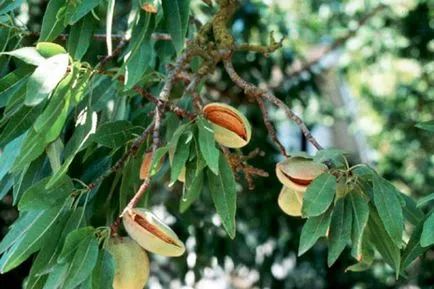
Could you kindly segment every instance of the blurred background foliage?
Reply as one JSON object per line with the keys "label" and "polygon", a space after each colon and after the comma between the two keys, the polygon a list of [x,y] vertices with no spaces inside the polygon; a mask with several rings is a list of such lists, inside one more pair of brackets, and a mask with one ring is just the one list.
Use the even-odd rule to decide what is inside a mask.
{"label": "blurred background foliage", "polygon": [[[242,77],[263,87],[271,87],[276,95],[292,106],[313,130],[320,142],[330,146],[337,146],[350,152],[352,160],[368,162],[403,191],[417,199],[434,191],[434,138],[428,132],[415,128],[416,123],[432,119],[434,111],[434,1],[400,0],[379,1],[375,0],[244,0],[232,21],[232,31],[237,42],[268,43],[270,31],[274,31],[275,39],[285,38],[283,48],[267,57],[259,54],[238,52],[234,58],[234,66]],[[282,289],[297,288],[434,288],[434,251],[430,251],[409,269],[408,279],[395,280],[393,272],[379,258],[371,270],[359,273],[344,273],[345,268],[354,263],[347,250],[333,267],[326,268],[326,243],[323,239],[312,250],[297,258],[298,241],[303,220],[286,216],[277,206],[277,197],[281,187],[274,174],[275,163],[282,157],[267,136],[260,111],[240,90],[233,85],[223,70],[217,70],[206,82],[206,89],[202,94],[207,101],[226,99],[246,113],[254,129],[252,140],[245,152],[258,148],[264,152],[264,156],[253,159],[252,164],[268,171],[271,177],[264,179],[255,179],[256,188],[249,192],[246,182],[240,177],[237,218],[237,236],[234,241],[228,238],[212,208],[212,200],[207,192],[182,216],[177,210],[182,186],[167,187],[167,163],[156,178],[146,201],[187,243],[187,253],[181,258],[169,259],[153,255],[152,274],[148,287],[152,289],[167,288],[245,289],[252,288]],[[278,130],[279,137],[290,151],[313,151],[296,127],[280,112],[270,107],[270,116]],[[38,32],[47,1],[31,0],[20,8],[14,21],[23,25],[31,32]],[[113,33],[120,33],[126,30],[131,1],[117,1]],[[19,269],[0,277],[2,288],[17,288],[27,274],[30,260]],[[10,196],[5,196],[0,205],[1,229],[2,235],[17,215],[10,203]],[[217,9],[216,3],[211,7],[198,0],[192,0],[192,15],[203,24]],[[99,56],[106,54],[104,41],[93,41],[84,59],[95,65]],[[102,19],[95,33],[104,33],[104,11],[103,7],[93,12]],[[109,190],[113,178],[108,177],[99,191]],[[30,35],[22,40],[31,46],[36,39]],[[0,72],[2,76],[10,69],[3,63]],[[164,49],[164,43],[157,42],[156,49]],[[357,24],[367,15],[371,16],[361,25]],[[100,199],[96,197],[92,206],[96,208]],[[79,172],[82,168],[77,164],[74,168]],[[99,151],[101,157],[107,152]]]}

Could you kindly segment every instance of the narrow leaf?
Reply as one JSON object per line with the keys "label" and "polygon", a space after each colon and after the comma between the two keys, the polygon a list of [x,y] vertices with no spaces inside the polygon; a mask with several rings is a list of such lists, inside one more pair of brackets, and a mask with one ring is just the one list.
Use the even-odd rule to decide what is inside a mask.
{"label": "narrow leaf", "polygon": [[220,151],[216,147],[214,137],[214,131],[211,124],[208,121],[201,117],[197,118],[197,124],[199,132],[199,147],[202,154],[209,168],[210,168],[214,175],[219,175],[219,159]]}
{"label": "narrow leaf", "polygon": [[69,58],[67,54],[59,54],[45,60],[43,63],[39,65],[30,77],[27,86],[27,91],[25,99],[25,104],[33,106],[38,104],[48,96],[62,79],[67,71]]}
{"label": "narrow leaf", "polygon": [[368,199],[363,196],[362,192],[357,191],[353,191],[348,194],[348,196],[352,209],[353,214],[352,235],[351,239],[352,241],[352,256],[359,260],[361,259],[361,246],[363,234],[368,221],[369,215],[369,210]]}
{"label": "narrow leaf", "polygon": [[394,242],[391,238],[386,229],[377,211],[374,207],[370,206],[370,211],[368,223],[367,228],[370,236],[370,240],[384,259],[386,263],[390,265],[397,275],[398,276],[400,269],[400,249]]}
{"label": "narrow leaf", "polygon": [[115,149],[125,145],[125,143],[134,138],[141,130],[137,127],[133,126],[129,121],[123,120],[118,121],[112,121],[103,123],[100,127],[97,128],[96,133],[92,136],[91,140],[96,142],[101,145],[111,148]]}
{"label": "narrow leaf", "polygon": [[88,15],[80,20],[77,24],[72,26],[69,34],[67,47],[69,52],[71,56],[74,60],[81,60],[87,51],[91,43],[93,34],[95,30],[97,25],[96,21],[92,15]]}
{"label": "narrow leaf", "polygon": [[420,243],[422,233],[423,229],[424,221],[423,219],[414,229],[414,230],[411,235],[409,240],[402,253],[401,270],[402,271],[406,269],[416,258],[423,255],[429,248],[430,247],[422,247]]}
{"label": "narrow leaf", "polygon": [[42,212],[38,218],[27,225],[28,230],[24,232],[21,238],[15,242],[13,246],[2,257],[0,261],[0,272],[3,273],[7,272],[16,267],[26,260],[30,255],[39,250],[42,244],[41,240],[46,235],[48,231],[58,218],[61,212],[62,206],[54,207]]}
{"label": "narrow leaf", "polygon": [[15,57],[25,62],[26,63],[37,66],[42,65],[46,60],[36,49],[35,47],[25,47],[15,50],[7,52],[1,52],[0,55],[7,55]]}
{"label": "narrow leaf", "polygon": [[385,228],[389,235],[392,239],[395,244],[400,248],[402,247],[402,236],[404,225],[403,214],[400,201],[397,194],[399,193],[389,182],[379,177],[375,177],[373,180],[374,200],[375,207],[377,208],[380,218],[383,223]]}
{"label": "narrow leaf", "polygon": [[52,41],[63,31],[65,27],[63,24],[64,15],[66,4],[66,0],[50,0],[45,11],[42,23],[41,31],[39,41]]}
{"label": "narrow leaf", "polygon": [[197,200],[200,195],[203,185],[204,174],[202,168],[197,173],[196,168],[192,169],[187,166],[186,174],[186,178],[184,186],[184,190],[182,198],[180,202],[179,209],[181,213],[185,212],[189,208],[193,202]]}
{"label": "narrow leaf", "polygon": [[207,172],[209,187],[217,212],[221,218],[224,227],[232,240],[235,236],[236,232],[235,218],[236,212],[236,185],[234,177],[232,171],[227,162],[224,155],[220,155],[220,159],[219,163],[220,169],[220,174],[218,175],[214,174],[211,170],[207,170]]}
{"label": "narrow leaf", "polygon": [[67,197],[71,195],[74,187],[72,181],[68,176],[64,176],[56,185],[46,191],[45,186],[50,181],[50,177],[45,178],[29,188],[29,189],[25,191],[18,205],[19,211],[40,210],[47,209],[59,203],[63,203]]}
{"label": "narrow leaf", "polygon": [[303,197],[303,203],[302,212],[303,216],[311,217],[320,215],[325,212],[332,202],[335,194],[336,188],[336,177],[328,173],[324,173],[316,178],[312,182],[308,187]]}
{"label": "narrow leaf", "polygon": [[104,249],[99,250],[98,260],[96,266],[92,273],[92,289],[102,289],[111,288],[113,283],[115,268],[115,263],[114,259],[110,253]]}
{"label": "narrow leaf", "polygon": [[330,227],[330,231],[328,239],[329,243],[328,258],[328,267],[332,266],[337,259],[350,241],[351,239],[352,215],[351,204],[349,198],[340,198],[336,203],[333,210]]}
{"label": "narrow leaf", "polygon": [[187,29],[189,13],[190,0],[163,0],[162,3],[164,13],[166,22],[166,25],[171,36],[176,50],[178,52],[182,50],[184,46],[184,41]]}
{"label": "narrow leaf", "polygon": [[68,3],[66,7],[65,14],[64,25],[72,25],[74,24],[88,13],[93,9],[99,4],[101,0],[76,0],[72,1],[68,1]]}
{"label": "narrow leaf", "polygon": [[422,247],[432,246],[430,245],[434,244],[434,213],[430,213],[432,214],[425,220],[423,227],[423,230],[421,236],[420,243]]}
{"label": "narrow leaf", "polygon": [[171,174],[170,183],[174,183],[178,178],[183,168],[184,169],[185,169],[185,165],[188,159],[190,150],[191,138],[189,138],[189,134],[183,134],[180,138],[177,144],[175,152],[173,158],[171,166]]}
{"label": "narrow leaf", "polygon": [[300,239],[299,247],[298,252],[298,256],[300,256],[310,249],[317,241],[320,237],[325,236],[330,225],[331,220],[332,210],[328,209],[326,212],[318,216],[308,218],[302,229]]}

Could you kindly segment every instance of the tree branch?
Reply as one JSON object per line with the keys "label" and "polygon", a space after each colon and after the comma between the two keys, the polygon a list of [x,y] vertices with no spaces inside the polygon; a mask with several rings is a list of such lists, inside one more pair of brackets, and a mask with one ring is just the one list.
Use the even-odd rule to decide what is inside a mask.
{"label": "tree branch", "polygon": [[245,93],[255,97],[255,98],[260,97],[266,99],[276,106],[284,110],[288,117],[294,121],[299,127],[302,132],[305,136],[308,141],[318,150],[324,149],[312,135],[310,131],[304,123],[301,118],[296,115],[283,101],[276,97],[269,91],[263,90],[257,87],[253,84],[248,82],[240,77],[234,68],[230,56],[226,55],[224,59],[224,66],[232,81],[238,86],[243,89]]}

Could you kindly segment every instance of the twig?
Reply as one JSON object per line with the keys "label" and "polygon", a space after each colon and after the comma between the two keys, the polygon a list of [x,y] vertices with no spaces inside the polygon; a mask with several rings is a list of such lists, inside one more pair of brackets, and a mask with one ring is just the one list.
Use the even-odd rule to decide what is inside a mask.
{"label": "twig", "polygon": [[243,89],[245,93],[253,96],[256,98],[261,97],[266,99],[276,106],[283,109],[289,118],[293,120],[297,124],[308,141],[318,150],[324,149],[322,147],[312,135],[310,131],[304,123],[283,101],[276,97],[269,91],[264,90],[260,89],[254,85],[241,78],[235,70],[231,61],[230,56],[226,55],[224,59],[224,66],[232,81],[238,86]]}
{"label": "twig", "polygon": [[179,117],[186,118],[192,120],[196,118],[196,115],[189,112],[173,104],[169,101],[156,98],[142,88],[138,86],[134,86],[133,89],[134,90],[147,99],[151,102],[156,104],[157,106],[159,105],[166,110],[170,111],[174,113]]}
{"label": "twig", "polygon": [[289,156],[285,148],[279,140],[277,136],[276,132],[272,124],[268,118],[268,113],[262,98],[258,96],[257,95],[256,100],[259,106],[263,116],[264,123],[270,136],[281,152],[285,157]]}
{"label": "twig", "polygon": [[[142,197],[150,185],[151,177],[152,176],[148,175],[141,185],[138,190],[120,215],[120,219],[125,213],[135,207]],[[161,116],[160,115],[160,108],[158,105],[155,109],[154,121],[153,134],[153,141],[151,155],[151,163],[153,162],[155,155],[155,153],[158,147],[159,143],[159,133]]]}
{"label": "twig", "polygon": [[100,61],[96,67],[96,69],[103,68],[108,62],[109,61],[119,55],[122,50],[127,43],[128,42],[126,39],[122,39],[118,45],[115,49],[111,54],[106,56]]}
{"label": "twig", "polygon": [[202,76],[201,75],[197,73],[191,79],[190,84],[189,84],[184,92],[184,95],[192,94],[193,103],[195,110],[195,111],[198,115],[202,110],[202,106],[200,97],[199,93],[195,91],[200,81]]}

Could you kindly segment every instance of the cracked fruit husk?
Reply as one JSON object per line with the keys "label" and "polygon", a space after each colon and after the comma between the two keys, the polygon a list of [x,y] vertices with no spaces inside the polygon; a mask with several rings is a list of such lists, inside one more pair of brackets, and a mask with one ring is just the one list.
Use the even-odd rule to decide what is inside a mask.
{"label": "cracked fruit husk", "polygon": [[276,164],[276,174],[280,182],[285,186],[296,191],[305,192],[307,188],[313,180],[321,174],[327,171],[327,166],[323,164],[314,162],[312,159],[301,157],[290,157]]}
{"label": "cracked fruit husk", "polygon": [[213,125],[215,140],[222,145],[231,148],[241,148],[249,143],[251,136],[251,127],[249,122],[245,116],[238,110],[228,105],[221,103],[210,103],[204,107],[203,111],[204,113],[204,117]]}
{"label": "cracked fruit husk", "polygon": [[141,208],[135,208],[126,212],[123,217],[123,223],[126,230],[130,237],[146,250],[153,253],[165,256],[181,256],[185,251],[185,247],[183,242],[178,237],[174,231],[160,220],[148,210]]}

